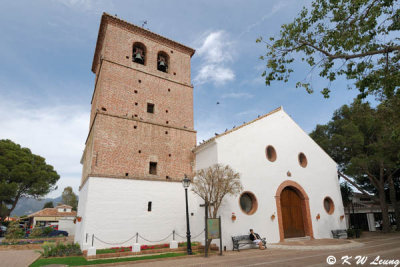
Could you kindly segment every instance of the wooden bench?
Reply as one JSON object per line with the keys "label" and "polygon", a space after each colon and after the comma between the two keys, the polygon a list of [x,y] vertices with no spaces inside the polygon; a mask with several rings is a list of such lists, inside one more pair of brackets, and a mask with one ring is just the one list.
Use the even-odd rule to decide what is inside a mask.
{"label": "wooden bench", "polygon": [[[250,245],[258,247],[257,245],[253,243],[254,242],[250,240],[250,236],[248,235],[241,235],[239,236],[232,236],[233,248],[233,252],[236,248],[237,251],[239,251],[239,248],[248,245]],[[265,248],[266,248],[266,238],[262,238],[261,240]]]}
{"label": "wooden bench", "polygon": [[342,238],[347,239],[348,235],[347,237],[347,230],[345,229],[336,229],[338,230],[333,230],[331,231],[333,236],[333,238],[339,239]]}

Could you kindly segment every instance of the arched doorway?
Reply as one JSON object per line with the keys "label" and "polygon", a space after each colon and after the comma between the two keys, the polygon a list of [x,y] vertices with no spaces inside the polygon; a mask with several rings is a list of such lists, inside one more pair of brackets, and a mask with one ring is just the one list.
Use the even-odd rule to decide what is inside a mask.
{"label": "arched doorway", "polygon": [[307,195],[303,188],[297,183],[293,181],[287,180],[280,185],[277,190],[275,195],[277,207],[277,211],[279,227],[280,239],[282,241],[286,238],[309,236],[313,239],[313,234],[311,218],[309,204],[309,200]]}
{"label": "arched doorway", "polygon": [[284,237],[286,238],[301,237],[305,237],[304,223],[302,211],[301,206],[301,199],[295,189],[291,187],[285,187],[281,194],[281,201],[282,221],[284,233]]}

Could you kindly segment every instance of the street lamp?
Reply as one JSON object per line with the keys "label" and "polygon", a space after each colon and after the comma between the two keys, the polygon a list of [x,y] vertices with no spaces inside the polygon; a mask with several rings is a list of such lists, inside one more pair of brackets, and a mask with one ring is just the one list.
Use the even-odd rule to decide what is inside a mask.
{"label": "street lamp", "polygon": [[191,242],[190,237],[191,239],[190,231],[189,220],[188,201],[188,197],[187,190],[190,185],[191,180],[188,178],[186,174],[185,173],[184,178],[182,181],[183,186],[185,190],[186,209],[186,215],[187,233],[187,253],[188,255],[192,255]]}

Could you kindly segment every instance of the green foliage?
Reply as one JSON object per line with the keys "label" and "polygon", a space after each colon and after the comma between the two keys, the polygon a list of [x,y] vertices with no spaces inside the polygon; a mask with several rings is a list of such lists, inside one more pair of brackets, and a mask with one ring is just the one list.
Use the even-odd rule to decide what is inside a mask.
{"label": "green foliage", "polygon": [[63,192],[62,195],[62,203],[68,205],[72,206],[72,210],[77,210],[78,200],[77,196],[73,191],[72,187],[68,186],[69,187],[65,187]]}
{"label": "green foliage", "polygon": [[53,231],[55,230],[51,227],[46,227],[42,229],[42,231],[44,236],[47,236]]}
{"label": "green foliage", "polygon": [[36,227],[32,229],[30,234],[29,237],[31,238],[42,237],[44,235],[43,230],[43,229],[39,227]]}
{"label": "green foliage", "polygon": [[351,106],[344,105],[338,110],[334,114],[331,121],[325,125],[318,125],[310,135],[339,165],[340,170],[355,178],[358,183],[366,190],[375,193],[382,174],[379,172],[383,169],[383,176],[387,176],[400,167],[400,118],[398,115],[400,111],[400,97],[396,97],[385,101],[376,108],[372,108],[368,103],[363,103],[359,100],[355,100]]}
{"label": "green foliage", "polygon": [[[314,0],[310,8],[304,8],[292,23],[282,25],[279,37],[272,37],[266,42],[260,37],[255,42],[265,42],[267,50],[266,55],[259,58],[267,61],[266,70],[262,74],[265,79],[266,85],[270,85],[273,80],[288,82],[290,75],[294,72],[293,63],[300,61],[309,66],[311,72],[319,70],[318,75],[326,79],[329,84],[320,91],[325,97],[329,97],[331,83],[342,76],[355,82],[355,86],[359,91],[359,97],[363,98],[370,94],[385,98],[389,98],[398,92],[400,81],[400,48],[398,34],[400,27],[400,13],[398,1],[392,0]],[[297,82],[296,87],[303,87],[309,94],[314,91],[311,83],[312,75],[308,75],[303,81]]]}
{"label": "green foliage", "polygon": [[43,209],[48,208],[54,208],[54,205],[52,201],[49,201],[45,203],[43,207]]}
{"label": "green foliage", "polygon": [[349,197],[353,195],[353,189],[349,186],[347,182],[343,182],[340,184],[340,188],[342,197],[343,204],[346,208],[351,202]]}
{"label": "green foliage", "polygon": [[7,230],[5,237],[8,240],[12,240],[19,239],[24,237],[24,232],[20,227],[18,222],[14,221],[13,221],[11,222],[10,222],[8,227]]}
{"label": "green foliage", "polygon": [[27,148],[23,148],[10,140],[0,140],[0,217],[4,218],[8,216],[12,211],[21,197],[31,197],[36,198],[45,195],[55,188],[56,183],[60,177],[51,165],[47,165],[44,158],[34,154]]}
{"label": "green foliage", "polygon": [[78,243],[71,243],[65,244],[61,242],[60,242],[56,244],[52,242],[46,242],[42,245],[43,251],[40,251],[42,257],[46,258],[51,257],[72,256],[77,256],[82,255],[82,252]]}

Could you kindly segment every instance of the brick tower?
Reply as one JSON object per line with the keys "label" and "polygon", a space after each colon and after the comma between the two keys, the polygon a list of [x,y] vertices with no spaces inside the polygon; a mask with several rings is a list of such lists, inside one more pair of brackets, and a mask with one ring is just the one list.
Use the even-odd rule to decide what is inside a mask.
{"label": "brick tower", "polygon": [[95,86],[91,103],[90,127],[82,160],[83,167],[81,188],[89,177],[105,177],[110,178],[167,181],[180,181],[185,174],[192,174],[194,158],[192,151],[196,143],[196,134],[193,123],[193,88],[190,77],[190,60],[195,51],[188,47],[110,15],[104,13],[101,21],[92,68],[95,78]]}

